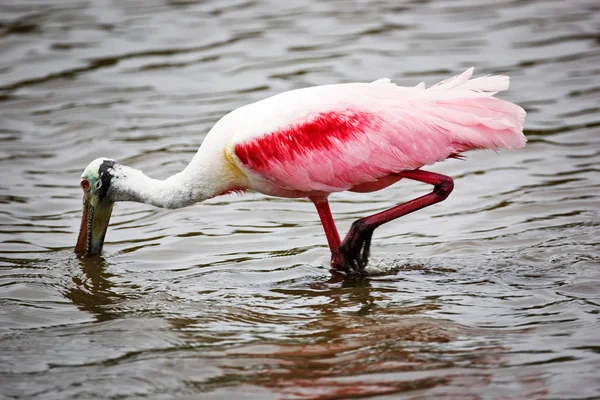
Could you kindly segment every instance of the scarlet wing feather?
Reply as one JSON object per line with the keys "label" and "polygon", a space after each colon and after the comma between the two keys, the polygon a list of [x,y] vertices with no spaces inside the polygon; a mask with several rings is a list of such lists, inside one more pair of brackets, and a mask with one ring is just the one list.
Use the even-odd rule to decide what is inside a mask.
{"label": "scarlet wing feather", "polygon": [[373,182],[393,172],[415,168],[419,165],[406,157],[405,153],[395,148],[389,140],[390,137],[399,137],[397,129],[390,126],[378,116],[371,113],[347,110],[343,112],[334,112],[320,113],[305,120],[268,134],[235,145],[235,154],[244,166],[280,187],[291,190],[310,192],[319,191],[328,192],[341,191],[366,182]]}
{"label": "scarlet wing feather", "polygon": [[288,165],[300,162],[309,154],[316,151],[323,152],[329,151],[340,143],[352,140],[368,131],[376,129],[377,117],[368,113],[354,112],[343,113],[337,112],[328,112],[319,114],[302,123],[298,123],[247,142],[236,144],[235,153],[242,163],[253,170],[262,173],[270,171],[274,164]]}
{"label": "scarlet wing feather", "polygon": [[375,160],[367,156],[369,148],[365,147],[368,142],[368,137],[379,130],[380,118],[370,113],[348,111],[321,113],[303,121],[252,140],[235,145],[235,154],[245,166],[269,181],[285,189],[308,192],[319,191],[329,192],[345,190],[357,184],[375,180],[374,176],[384,176],[390,172],[369,165]]}

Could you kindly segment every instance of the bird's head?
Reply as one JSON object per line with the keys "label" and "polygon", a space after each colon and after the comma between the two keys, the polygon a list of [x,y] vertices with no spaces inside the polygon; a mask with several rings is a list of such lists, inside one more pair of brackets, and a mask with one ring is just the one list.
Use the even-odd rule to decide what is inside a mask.
{"label": "bird's head", "polygon": [[83,191],[83,210],[82,217],[78,239],[75,248],[75,253],[86,254],[97,254],[101,252],[114,203],[111,194],[111,184],[117,164],[115,161],[104,158],[98,158],[90,163],[83,172],[80,184]]}

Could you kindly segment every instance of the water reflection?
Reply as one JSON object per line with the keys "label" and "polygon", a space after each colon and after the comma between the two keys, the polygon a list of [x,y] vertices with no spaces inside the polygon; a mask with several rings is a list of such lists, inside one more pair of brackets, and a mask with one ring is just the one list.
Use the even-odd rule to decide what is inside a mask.
{"label": "water reflection", "polygon": [[[310,319],[303,323],[303,330],[311,334],[296,334],[292,343],[281,341],[257,338],[245,345],[221,346],[199,356],[206,359],[204,363],[220,367],[225,375],[199,386],[205,389],[212,384],[250,384],[269,389],[285,398],[296,399],[328,399],[403,393],[408,392],[418,394],[427,388],[429,394],[421,398],[429,398],[438,394],[450,398],[479,398],[475,393],[489,389],[489,393],[506,393],[491,370],[510,364],[506,355],[513,351],[512,347],[494,345],[482,339],[482,335],[490,335],[490,330],[479,330],[443,319],[427,317],[427,313],[441,307],[433,303],[403,306],[382,305],[389,299],[381,289],[373,288],[366,279],[359,282],[333,282],[310,283],[301,288],[273,290],[294,299],[295,304],[303,304],[302,298],[321,297],[320,304],[308,307],[314,311]],[[545,399],[548,392],[544,372],[531,369],[516,381],[508,392],[526,394],[527,398]],[[187,344],[194,338],[204,344],[206,340],[203,330],[206,320],[200,318],[170,319],[174,329],[185,335]],[[231,307],[222,319],[243,320],[248,310]],[[527,330],[517,329],[512,331],[498,330],[497,336],[527,334]],[[273,322],[262,313],[257,315],[256,325]],[[289,318],[281,318],[279,325],[293,324]]]}
{"label": "water reflection", "polygon": [[110,280],[116,276],[111,273],[107,272],[108,264],[104,258],[100,256],[77,256],[78,264],[80,268],[79,273],[72,276],[72,281],[74,285],[66,290],[64,296],[78,306],[79,309],[90,313],[96,317],[98,321],[104,321],[119,317],[119,310],[115,305],[124,300],[125,296],[114,291],[114,283]]}

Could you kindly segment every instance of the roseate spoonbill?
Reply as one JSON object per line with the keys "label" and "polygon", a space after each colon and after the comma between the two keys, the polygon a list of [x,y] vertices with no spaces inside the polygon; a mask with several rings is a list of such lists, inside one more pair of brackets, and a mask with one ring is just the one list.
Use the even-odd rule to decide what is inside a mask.
{"label": "roseate spoonbill", "polygon": [[[426,89],[423,83],[413,87],[401,87],[384,78],[374,82],[326,85],[289,91],[234,110],[219,120],[207,135],[195,156],[184,170],[164,180],[151,179],[140,171],[104,158],[93,160],[82,173],[83,211],[80,231],[75,252],[93,254],[101,252],[114,201],[133,201],[170,209],[188,206],[216,196],[238,191],[252,190],[268,195],[289,198],[308,198],[314,203],[323,226],[331,252],[332,270],[348,274],[361,273],[367,264],[373,231],[382,224],[445,199],[454,187],[450,177],[419,169],[473,149],[521,148],[527,142],[522,130],[525,112],[521,107],[493,96],[509,87],[508,76],[488,76],[472,79],[473,67],[465,72]],[[339,191],[375,192],[404,178],[434,185],[431,193],[354,222],[345,239],[341,241],[328,205],[328,195]]]}

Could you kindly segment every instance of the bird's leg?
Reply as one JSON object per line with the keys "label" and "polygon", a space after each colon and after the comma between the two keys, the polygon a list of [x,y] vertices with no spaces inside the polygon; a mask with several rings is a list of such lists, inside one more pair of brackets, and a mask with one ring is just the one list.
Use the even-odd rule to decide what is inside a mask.
{"label": "bird's leg", "polygon": [[432,192],[412,200],[376,214],[362,218],[354,222],[345,238],[339,247],[339,257],[342,263],[337,267],[347,274],[359,274],[363,272],[368,260],[372,235],[374,230],[381,225],[402,216],[446,199],[453,189],[453,180],[447,176],[431,172],[418,170],[400,172],[394,175],[434,185]]}
{"label": "bird's leg", "polygon": [[339,249],[340,247],[340,237],[331,213],[328,201],[326,196],[315,196],[309,198],[314,204],[318,213],[327,238],[328,244],[330,248],[332,256],[331,257],[331,264],[333,268],[335,268],[342,265]]}

